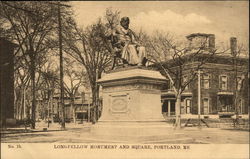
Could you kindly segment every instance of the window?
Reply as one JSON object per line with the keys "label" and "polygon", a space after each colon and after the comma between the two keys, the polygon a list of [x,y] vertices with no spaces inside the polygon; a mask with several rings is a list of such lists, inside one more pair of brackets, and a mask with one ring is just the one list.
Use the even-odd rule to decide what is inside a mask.
{"label": "window", "polygon": [[203,88],[207,89],[210,88],[210,75],[208,74],[203,74]]}
{"label": "window", "polygon": [[190,114],[191,110],[191,99],[186,99],[186,114]]}
{"label": "window", "polygon": [[237,89],[238,91],[241,90],[242,86],[242,77],[237,77]]}
{"label": "window", "polygon": [[223,75],[224,76],[220,76],[220,88],[223,90],[227,90],[227,86],[228,88],[227,84],[228,86],[228,80],[227,76]]}
{"label": "window", "polygon": [[204,115],[205,115],[209,114],[209,99],[208,98],[204,98],[203,101],[203,105]]}

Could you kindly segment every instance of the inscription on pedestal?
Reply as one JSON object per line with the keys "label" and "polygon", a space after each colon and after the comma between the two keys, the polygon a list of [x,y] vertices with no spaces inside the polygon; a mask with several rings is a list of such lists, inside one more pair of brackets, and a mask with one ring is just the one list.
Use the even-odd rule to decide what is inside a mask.
{"label": "inscription on pedestal", "polygon": [[110,95],[111,101],[111,113],[120,114],[120,113],[123,114],[128,112],[128,94],[123,94],[121,95]]}

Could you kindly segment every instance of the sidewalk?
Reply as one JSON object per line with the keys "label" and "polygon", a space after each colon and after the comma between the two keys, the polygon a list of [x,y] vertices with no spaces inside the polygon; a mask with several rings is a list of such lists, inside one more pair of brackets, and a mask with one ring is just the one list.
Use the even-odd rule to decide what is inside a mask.
{"label": "sidewalk", "polygon": [[64,131],[68,129],[80,128],[87,127],[91,126],[91,123],[76,124],[74,123],[66,123],[66,129],[64,130],[62,129],[60,124],[58,123],[50,123],[48,128],[48,123],[41,121],[36,123],[36,128],[34,129],[29,128],[31,127],[15,127],[11,128],[1,129],[1,134],[9,134],[26,133],[43,132],[60,131]]}

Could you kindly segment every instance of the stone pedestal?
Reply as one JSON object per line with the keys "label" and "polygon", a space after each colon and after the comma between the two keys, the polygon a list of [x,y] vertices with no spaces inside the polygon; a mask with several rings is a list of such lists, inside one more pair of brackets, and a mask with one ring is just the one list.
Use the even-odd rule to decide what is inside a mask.
{"label": "stone pedestal", "polygon": [[166,84],[166,79],[158,71],[150,70],[146,68],[132,67],[112,71],[104,76],[97,82],[102,85],[103,108],[101,116],[97,123],[91,127],[91,132],[92,136],[101,140],[116,140],[122,142],[143,142],[151,140],[161,140],[167,136],[170,137],[169,134],[172,130],[172,126],[166,123],[162,114],[161,99],[161,88],[163,84]]}
{"label": "stone pedestal", "polygon": [[161,88],[162,84],[166,84],[166,79],[157,71],[139,68],[137,67],[133,68],[133,67],[113,71],[103,76],[98,82],[98,83],[102,85],[103,107],[102,113],[99,122],[134,122],[149,122],[164,121],[164,118],[162,114],[161,101]]}

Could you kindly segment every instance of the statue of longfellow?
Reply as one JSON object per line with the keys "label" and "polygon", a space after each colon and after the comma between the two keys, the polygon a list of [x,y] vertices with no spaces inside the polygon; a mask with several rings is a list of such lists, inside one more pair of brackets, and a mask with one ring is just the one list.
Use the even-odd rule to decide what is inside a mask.
{"label": "statue of longfellow", "polygon": [[130,21],[128,17],[122,17],[120,21],[120,25],[119,25],[111,31],[110,35],[108,36],[112,37],[111,41],[113,49],[117,56],[118,57],[122,59],[124,65],[125,64],[132,65],[145,66],[145,65],[147,61],[146,56],[145,47],[142,46],[137,42],[136,37],[134,33],[129,27],[129,25]]}

